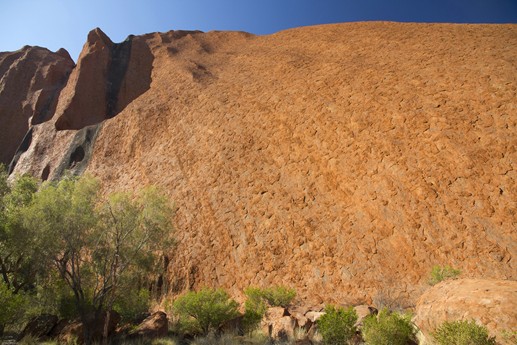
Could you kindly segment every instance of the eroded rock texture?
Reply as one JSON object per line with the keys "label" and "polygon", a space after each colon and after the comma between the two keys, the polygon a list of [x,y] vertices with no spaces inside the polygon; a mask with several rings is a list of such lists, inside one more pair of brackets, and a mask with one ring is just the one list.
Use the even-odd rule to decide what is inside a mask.
{"label": "eroded rock texture", "polygon": [[22,152],[30,146],[32,139],[32,133],[28,130],[31,126],[48,120],[54,113],[60,91],[66,82],[69,75],[74,66],[74,62],[63,48],[55,53],[43,48],[26,46],[19,51],[0,53],[0,126],[1,130],[0,141],[0,162],[8,166],[15,156],[18,149]]}
{"label": "eroded rock texture", "polygon": [[20,170],[41,174],[47,165],[62,166],[75,152],[71,139],[59,139],[86,125],[97,126],[90,142],[91,159],[82,166],[105,182],[106,191],[156,184],[164,188],[177,205],[177,249],[171,250],[168,289],[178,290],[206,285],[221,286],[238,295],[248,285],[286,284],[295,287],[301,297],[313,303],[330,302],[359,304],[370,301],[388,288],[391,297],[412,305],[412,298],[425,289],[431,266],[448,264],[461,269],[464,276],[517,280],[516,190],[517,132],[517,25],[354,23],[294,29],[262,37],[238,32],[195,32],[173,31],[129,38],[130,49],[124,44],[116,46],[99,32],[92,32],[75,69],[61,95],[52,126],[40,127],[39,137],[21,158]]}
{"label": "eroded rock texture", "polygon": [[517,326],[517,281],[498,281],[478,279],[460,279],[462,280],[447,281],[440,283],[424,293],[419,300],[416,308],[415,323],[428,339],[432,339],[431,333],[446,321],[469,320],[475,320],[477,324],[487,326],[491,336],[496,336],[499,343],[504,344],[511,344],[512,342],[504,337],[504,331],[515,330]]}
{"label": "eroded rock texture", "polygon": [[30,132],[31,142],[19,152],[27,152],[19,157],[13,170],[14,174],[28,172],[45,180],[59,178],[66,170],[70,170],[75,174],[83,173],[90,159],[96,137],[102,122],[107,119],[115,116],[133,100],[149,89],[153,57],[144,39],[131,36],[123,42],[118,44],[113,43],[100,29],[96,28],[89,33],[76,67],[71,73],[62,91],[52,116],[44,123],[33,127]]}

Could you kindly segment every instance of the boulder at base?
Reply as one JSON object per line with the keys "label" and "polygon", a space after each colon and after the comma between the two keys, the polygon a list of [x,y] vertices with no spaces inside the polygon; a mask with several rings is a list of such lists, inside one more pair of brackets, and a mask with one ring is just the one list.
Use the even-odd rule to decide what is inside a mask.
{"label": "boulder at base", "polygon": [[45,338],[51,332],[58,322],[58,318],[56,315],[46,314],[42,314],[34,317],[29,321],[20,335],[18,339],[20,340],[27,336],[31,336],[40,339]]}
{"label": "boulder at base", "polygon": [[132,332],[131,332],[130,336],[138,336],[150,338],[167,336],[168,331],[168,321],[167,314],[161,311],[159,311],[154,313],[148,317]]}
{"label": "boulder at base", "polygon": [[517,330],[517,281],[482,280],[476,279],[461,279],[442,282],[426,291],[417,302],[415,324],[419,327],[426,339],[431,339],[431,333],[445,321],[464,320],[475,320],[477,324],[484,325],[488,328],[491,336],[496,336],[498,341],[502,344],[510,344],[502,336],[503,331]]}

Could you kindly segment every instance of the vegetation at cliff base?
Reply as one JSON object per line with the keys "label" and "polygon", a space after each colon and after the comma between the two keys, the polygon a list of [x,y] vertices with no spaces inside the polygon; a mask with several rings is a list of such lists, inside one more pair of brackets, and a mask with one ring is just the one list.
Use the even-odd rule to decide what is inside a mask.
{"label": "vegetation at cliff base", "polygon": [[496,343],[495,337],[490,337],[487,328],[476,324],[474,320],[464,320],[460,321],[446,321],[435,330],[432,335],[438,345],[495,345]]}
{"label": "vegetation at cliff base", "polygon": [[218,331],[223,324],[239,316],[238,307],[238,303],[229,297],[229,296],[223,289],[214,289],[204,288],[199,291],[191,291],[177,299],[174,303],[173,310],[178,314],[183,327],[187,325],[192,328],[193,333],[198,329],[201,334],[206,335],[211,331]]}
{"label": "vegetation at cliff base", "polygon": [[444,267],[440,266],[436,265],[435,267],[434,265],[430,274],[429,284],[431,285],[435,285],[442,281],[450,279],[456,279],[461,273],[461,271],[448,265],[442,266]]}
{"label": "vegetation at cliff base", "polygon": [[331,345],[345,344],[349,343],[356,333],[357,330],[355,325],[358,319],[358,316],[355,310],[351,306],[347,309],[330,305],[325,307],[325,313],[317,322],[319,332],[322,336],[325,345]]}
{"label": "vegetation at cliff base", "polygon": [[[61,181],[39,183],[35,179],[26,176],[18,177],[9,185],[5,172],[1,172],[0,185],[0,297],[4,306],[0,320],[1,325],[7,324],[14,318],[18,318],[25,298],[31,299],[31,309],[25,313],[56,312],[68,317],[79,316],[83,322],[85,342],[91,342],[91,327],[104,315],[106,310],[119,309],[125,318],[148,307],[145,301],[136,304],[128,299],[127,291],[141,291],[160,271],[160,259],[162,251],[173,244],[171,219],[173,212],[166,197],[153,187],[146,188],[136,193],[114,193],[107,196],[100,195],[100,183],[94,178],[66,176]],[[149,294],[137,294],[136,298],[148,298]],[[41,312],[33,306],[41,306]]]}
{"label": "vegetation at cliff base", "polygon": [[388,309],[383,309],[376,315],[371,315],[366,317],[363,322],[362,336],[368,345],[404,345],[416,340],[416,329],[411,320],[411,316],[407,314],[389,311]]}

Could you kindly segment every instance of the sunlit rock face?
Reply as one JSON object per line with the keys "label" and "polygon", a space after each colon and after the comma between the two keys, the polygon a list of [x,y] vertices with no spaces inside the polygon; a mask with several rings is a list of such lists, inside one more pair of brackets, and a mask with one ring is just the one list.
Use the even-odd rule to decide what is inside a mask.
{"label": "sunlit rock face", "polygon": [[248,285],[267,286],[277,284],[292,285],[307,303],[368,303],[379,297],[393,299],[403,306],[412,305],[425,288],[432,265],[450,265],[461,269],[464,276],[516,280],[517,230],[517,53],[517,25],[402,24],[377,22],[329,25],[294,29],[263,37],[237,32],[195,32],[175,31],[131,37],[116,45],[97,29],[92,31],[77,63],[59,97],[56,109],[46,122],[32,125],[32,140],[14,168],[14,173],[28,172],[47,178],[58,178],[65,169],[92,174],[103,181],[106,192],[118,189],[135,189],[152,183],[161,187],[175,201],[177,247],[171,249],[164,287],[170,291],[207,286],[222,286],[236,296]]}

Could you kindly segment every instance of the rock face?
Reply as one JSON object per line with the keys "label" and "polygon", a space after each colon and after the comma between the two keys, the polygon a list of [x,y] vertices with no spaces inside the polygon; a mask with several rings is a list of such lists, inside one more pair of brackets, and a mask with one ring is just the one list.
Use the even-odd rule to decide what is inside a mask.
{"label": "rock face", "polygon": [[58,317],[55,315],[43,314],[32,318],[27,324],[17,339],[20,340],[27,336],[31,336],[38,339],[43,339],[48,336],[58,323]]}
{"label": "rock face", "polygon": [[137,39],[133,48],[133,37],[131,36],[120,44],[115,44],[98,28],[89,33],[87,42],[80,55],[78,65],[72,74],[60,98],[56,115],[57,119],[55,125],[57,130],[70,129],[81,129],[87,126],[97,124],[108,118],[113,117],[135,98],[149,89],[152,63],[152,56],[147,45],[143,44],[141,39]]}
{"label": "rock face", "polygon": [[502,336],[503,332],[517,329],[517,281],[504,281],[469,279],[462,279],[442,282],[427,291],[419,298],[416,310],[415,323],[429,340],[431,333],[445,321],[466,320],[474,319],[478,324],[487,326],[491,336],[496,336],[499,343],[504,344],[509,343]]}
{"label": "rock face", "polygon": [[385,289],[406,307],[425,288],[432,265],[451,265],[462,270],[464,276],[517,280],[517,211],[517,104],[517,25],[466,25],[378,23],[353,23],[294,29],[263,37],[237,32],[195,32],[173,31],[128,38],[128,43],[114,44],[98,30],[93,31],[49,121],[33,127],[32,142],[20,157],[14,173],[28,172],[49,178],[58,177],[65,167],[99,176],[108,191],[155,184],[165,189],[177,206],[176,237],[180,244],[170,254],[170,276],[164,287],[170,291],[206,286],[221,286],[238,296],[246,286],[291,285],[307,303],[368,304]]}
{"label": "rock face", "polygon": [[120,44],[115,44],[98,28],[91,31],[80,55],[77,67],[73,70],[62,91],[52,117],[46,122],[38,126],[33,126],[30,131],[30,139],[33,144],[18,150],[23,154],[12,164],[12,170],[15,174],[28,173],[43,179],[55,179],[62,175],[65,170],[70,170],[75,174],[83,173],[90,159],[94,142],[100,127],[101,122],[116,115],[128,104],[149,88],[153,58],[148,46],[142,37],[130,37]]}
{"label": "rock face", "polygon": [[55,53],[43,48],[26,46],[20,50],[15,52],[0,53],[0,126],[1,130],[0,141],[0,163],[7,165],[11,163],[18,148],[22,152],[30,146],[32,138],[29,130],[30,126],[48,120],[54,113],[60,91],[66,82],[69,75],[75,64],[66,51],[62,49]]}
{"label": "rock face", "polygon": [[147,338],[162,337],[166,336],[168,332],[168,321],[167,314],[163,312],[159,311],[154,313],[141,322],[130,334],[130,336],[146,337]]}

